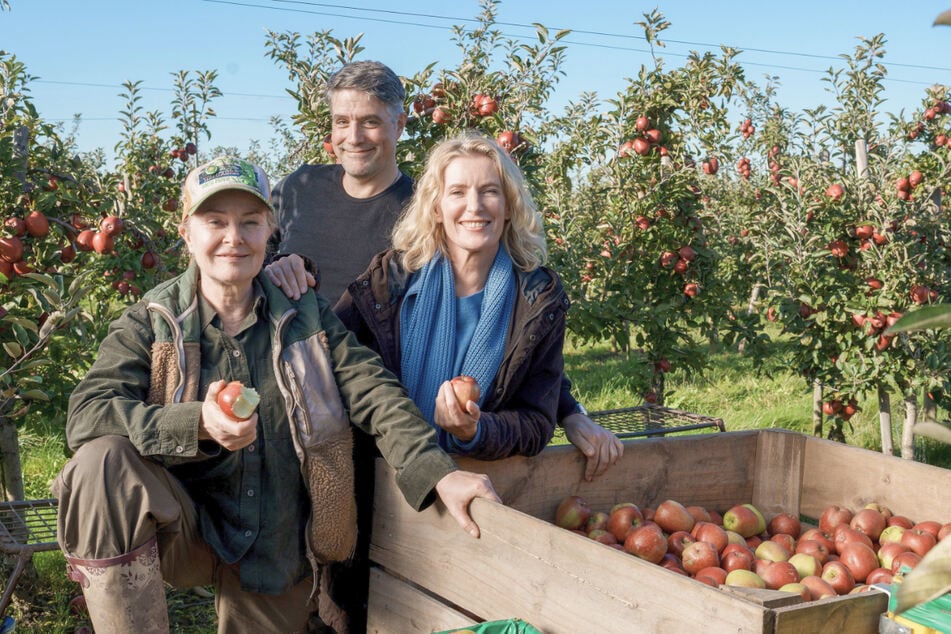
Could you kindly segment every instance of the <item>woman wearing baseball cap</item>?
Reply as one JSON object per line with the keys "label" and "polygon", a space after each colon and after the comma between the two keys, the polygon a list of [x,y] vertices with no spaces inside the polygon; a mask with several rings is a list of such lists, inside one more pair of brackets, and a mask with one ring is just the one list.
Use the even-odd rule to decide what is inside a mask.
{"label": "woman wearing baseball cap", "polygon": [[[58,538],[72,578],[81,583],[96,632],[163,632],[169,629],[163,582],[182,587],[214,584],[220,632],[302,632],[320,593],[322,565],[348,558],[355,544],[355,526],[351,423],[377,438],[384,457],[395,467],[405,499],[418,510],[430,502],[434,490],[463,528],[478,537],[478,528],[466,511],[475,496],[499,500],[486,476],[461,471],[437,443],[435,433],[376,355],[356,342],[323,299],[312,292],[291,301],[261,273],[267,240],[275,225],[267,177],[261,168],[236,158],[221,157],[191,171],[183,184],[181,233],[192,259],[186,272],[158,286],[113,323],[93,366],[69,398],[67,441],[74,454],[53,485],[60,503]],[[242,420],[230,417],[217,402],[220,392],[232,380],[254,388],[261,398],[255,412]]]}

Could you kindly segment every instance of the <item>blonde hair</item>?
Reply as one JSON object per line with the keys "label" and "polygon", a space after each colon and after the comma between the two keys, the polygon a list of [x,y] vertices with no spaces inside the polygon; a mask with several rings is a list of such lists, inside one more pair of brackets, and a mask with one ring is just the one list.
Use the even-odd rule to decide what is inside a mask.
{"label": "blonde hair", "polygon": [[392,233],[392,244],[397,251],[401,252],[403,265],[409,273],[419,270],[439,252],[448,257],[444,225],[436,221],[445,182],[445,171],[450,162],[460,157],[485,156],[493,162],[498,172],[509,217],[503,229],[501,242],[518,268],[527,272],[535,269],[547,261],[547,248],[542,222],[520,169],[495,142],[479,133],[469,131],[444,140],[434,147],[428,158],[423,172],[417,183],[413,198],[397,222]]}

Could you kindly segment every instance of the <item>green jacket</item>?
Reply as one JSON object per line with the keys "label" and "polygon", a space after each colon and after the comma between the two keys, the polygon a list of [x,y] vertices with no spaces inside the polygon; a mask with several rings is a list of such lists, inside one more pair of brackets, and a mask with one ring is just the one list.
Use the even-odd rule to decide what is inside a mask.
{"label": "green jacket", "polygon": [[[288,299],[261,274],[256,282],[264,292],[266,310],[258,318],[268,320],[269,357],[280,396],[275,416],[260,410],[258,436],[263,442],[289,428],[297,464],[266,463],[272,477],[262,478],[258,501],[287,499],[281,485],[282,478],[299,477],[311,503],[304,539],[311,566],[348,557],[352,550],[356,531],[354,499],[351,422],[374,437],[383,457],[394,467],[404,497],[417,510],[428,504],[437,481],[458,467],[437,445],[435,433],[419,413],[394,375],[385,368],[376,354],[358,343],[323,299],[312,293],[297,301]],[[217,465],[227,451],[208,441],[197,441],[202,398],[213,380],[232,377],[230,355],[219,355],[218,367],[208,368],[200,352],[210,333],[200,321],[197,298],[198,270],[193,265],[183,274],[155,288],[112,324],[93,366],[71,395],[66,435],[71,449],[104,434],[128,436],[143,456],[158,461],[185,479],[201,471],[195,463]],[[296,538],[280,530],[300,532],[300,527],[272,526],[262,519],[268,530],[255,537],[278,543]],[[246,477],[239,465],[233,478]],[[252,458],[245,456],[236,462],[243,466]],[[247,499],[232,503],[247,506]]]}

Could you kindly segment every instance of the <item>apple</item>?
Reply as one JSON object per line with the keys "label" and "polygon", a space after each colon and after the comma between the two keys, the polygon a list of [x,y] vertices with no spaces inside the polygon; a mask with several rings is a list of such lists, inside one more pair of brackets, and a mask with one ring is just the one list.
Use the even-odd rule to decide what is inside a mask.
{"label": "apple", "polygon": [[773,517],[769,522],[767,526],[767,531],[770,535],[781,534],[786,534],[791,535],[795,540],[800,537],[802,528],[800,519],[791,513],[783,512]]}
{"label": "apple", "polygon": [[883,567],[879,567],[872,570],[868,575],[866,579],[866,584],[871,585],[882,583],[890,585],[892,582],[895,573],[888,569]]}
{"label": "apple", "polygon": [[938,532],[936,536],[938,541],[942,541],[947,535],[951,534],[951,521],[942,525]]}
{"label": "apple", "polygon": [[835,544],[835,552],[841,554],[843,549],[846,544],[850,543],[861,542],[872,548],[872,541],[868,536],[861,532],[848,526],[842,525],[837,526],[834,540]]}
{"label": "apple", "polygon": [[254,388],[245,386],[239,381],[231,381],[220,390],[217,399],[217,403],[227,417],[240,421],[247,420],[252,416],[260,400],[259,394]]}
{"label": "apple", "polygon": [[586,501],[581,496],[571,495],[563,499],[556,508],[555,515],[555,523],[557,526],[571,530],[581,529],[585,527],[592,514],[592,510]]}
{"label": "apple", "polygon": [[650,126],[650,121],[647,116],[641,115],[635,121],[635,129],[639,132],[643,132],[647,130]]}
{"label": "apple", "polygon": [[607,545],[612,545],[618,543],[613,534],[604,529],[593,529],[587,533],[587,537],[591,539]]}
{"label": "apple", "polygon": [[753,553],[747,550],[745,551],[736,550],[736,551],[727,552],[720,557],[720,566],[728,572],[737,569],[741,569],[752,570],[755,561]]}
{"label": "apple", "polygon": [[800,581],[800,576],[795,566],[787,561],[780,561],[776,562],[772,562],[768,565],[760,576],[765,582],[766,588],[776,590],[785,585],[791,583],[796,583]]}
{"label": "apple", "polygon": [[[694,519],[695,523],[700,521],[711,522],[711,516],[709,511],[702,506],[696,505],[687,505],[686,509]],[[664,371],[669,371],[669,364],[668,369]]]}
{"label": "apple", "polygon": [[898,526],[904,528],[911,528],[914,526],[914,522],[909,518],[905,516],[901,515],[894,515],[887,519],[886,523],[888,527],[894,526]]}
{"label": "apple", "polygon": [[659,563],[660,566],[672,571],[677,572],[689,576],[683,567],[681,559],[677,556],[671,553],[666,553]]}
{"label": "apple", "polygon": [[765,531],[765,522],[761,516],[747,505],[735,505],[726,511],[723,515],[723,525],[725,529],[734,531],[747,538],[757,535]]}
{"label": "apple", "polygon": [[937,542],[935,534],[918,527],[920,524],[910,529],[906,529],[902,534],[901,543],[909,547],[914,552],[923,557],[934,547]]}
{"label": "apple", "polygon": [[900,543],[903,534],[906,528],[899,525],[886,526],[880,534],[878,539],[879,545],[884,545],[890,543]]}
{"label": "apple", "polygon": [[47,235],[49,231],[49,222],[45,214],[37,210],[32,210],[26,217],[24,221],[26,231],[33,237],[43,237]]}
{"label": "apple", "polygon": [[670,533],[678,531],[690,532],[694,526],[695,522],[693,516],[689,513],[684,505],[674,500],[668,499],[663,501],[656,507],[653,519],[665,532]]}
{"label": "apple", "polygon": [[877,553],[878,560],[881,567],[891,570],[894,559],[897,555],[903,552],[910,552],[911,550],[908,546],[899,542],[890,542],[881,545]]}
{"label": "apple", "polygon": [[625,551],[641,559],[657,564],[662,560],[667,551],[667,542],[661,529],[656,524],[647,524],[633,529],[626,537],[623,543]]}
{"label": "apple", "polygon": [[769,537],[769,541],[773,541],[781,545],[790,553],[795,552],[796,543],[796,539],[791,536],[791,535],[783,533],[778,533]]}
{"label": "apple", "polygon": [[736,569],[728,573],[723,585],[738,587],[744,587],[761,589],[765,589],[766,585],[764,580],[759,576],[750,570]]}
{"label": "apple", "polygon": [[643,525],[645,520],[640,508],[632,502],[621,502],[613,506],[609,512],[608,530],[617,538],[618,542],[623,543],[629,532],[635,528]]}
{"label": "apple", "polygon": [[866,507],[857,511],[850,522],[852,528],[861,532],[868,536],[873,541],[878,540],[879,536],[886,526],[886,517],[878,510]]}
{"label": "apple", "polygon": [[91,244],[92,248],[96,253],[103,254],[111,253],[114,248],[114,239],[112,235],[101,231],[94,233],[91,240]]}
{"label": "apple", "polygon": [[891,569],[893,572],[898,573],[902,568],[907,566],[908,568],[913,569],[921,562],[922,558],[921,556],[911,550],[899,553],[893,558]]}
{"label": "apple", "polygon": [[809,588],[811,600],[817,600],[837,596],[835,589],[825,580],[818,576],[809,576],[801,579],[801,583]]}
{"label": "apple", "polygon": [[936,521],[930,520],[924,520],[914,524],[913,527],[919,529],[929,532],[937,538],[938,532],[940,531],[942,524]]}
{"label": "apple", "polygon": [[831,534],[819,528],[810,528],[802,533],[796,547],[804,541],[815,541],[820,543],[825,547],[827,554],[835,553],[835,543]]}
{"label": "apple", "polygon": [[510,154],[523,142],[519,134],[510,130],[503,130],[498,136],[496,140],[499,146],[508,153]]}
{"label": "apple", "polygon": [[855,580],[849,568],[842,561],[834,560],[826,563],[820,576],[824,580],[831,585],[838,595],[844,595],[849,593],[855,586]]}
{"label": "apple", "polygon": [[699,570],[694,576],[695,579],[716,587],[725,583],[728,572],[721,567],[713,566]]}
{"label": "apple", "polygon": [[755,535],[745,538],[746,543],[751,550],[753,550],[757,547],[764,541],[760,535]]}
{"label": "apple", "polygon": [[478,402],[481,392],[478,382],[473,377],[466,375],[463,375],[452,378],[450,382],[460,407],[463,411],[467,411],[467,405],[469,401]]}
{"label": "apple", "polygon": [[759,544],[754,551],[756,559],[761,559],[773,562],[786,561],[790,558],[791,554],[784,546],[776,542],[767,540]]}
{"label": "apple", "polygon": [[676,531],[667,536],[668,552],[681,557],[686,546],[697,541],[691,534],[685,531]]}
{"label": "apple", "polygon": [[109,236],[113,237],[121,233],[124,227],[124,221],[119,216],[111,215],[103,218],[100,222],[99,228],[101,232]]}
{"label": "apple", "polygon": [[700,570],[708,567],[719,566],[720,562],[718,553],[714,546],[707,542],[701,541],[696,541],[686,545],[683,551],[682,560],[684,569],[691,575],[695,575]]}
{"label": "apple", "polygon": [[703,541],[712,544],[718,552],[722,552],[729,542],[728,536],[725,530],[721,527],[711,522],[697,522],[690,533],[699,541]]}
{"label": "apple", "polygon": [[872,547],[860,542],[853,542],[845,545],[840,554],[840,561],[846,565],[852,574],[855,581],[861,583],[865,581],[869,573],[879,566],[878,558]]}
{"label": "apple", "polygon": [[586,521],[584,529],[588,532],[598,529],[607,530],[607,528],[609,517],[608,513],[601,511],[594,511],[590,516],[588,520]]}
{"label": "apple", "polygon": [[439,125],[447,123],[451,120],[451,115],[448,109],[442,106],[437,106],[432,113],[432,122]]}
{"label": "apple", "polygon": [[853,517],[853,513],[850,509],[836,505],[829,505],[823,511],[819,519],[819,523],[818,528],[830,534],[836,525],[841,524],[848,524]]}
{"label": "apple", "polygon": [[834,184],[829,186],[826,190],[826,196],[830,198],[834,201],[838,201],[844,193],[844,189],[841,184]]}
{"label": "apple", "polygon": [[807,602],[811,600],[811,594],[809,588],[804,584],[800,582],[795,582],[786,584],[778,589],[779,591],[788,592],[794,594],[799,594],[803,602]]}
{"label": "apple", "polygon": [[8,262],[13,263],[20,261],[23,256],[23,244],[19,237],[14,236],[10,237],[4,237],[0,238],[0,258]]}
{"label": "apple", "polygon": [[799,574],[800,579],[812,575],[820,575],[822,570],[823,563],[814,555],[803,552],[796,552],[790,556],[788,561],[795,567]]}
{"label": "apple", "polygon": [[695,283],[688,283],[684,285],[683,293],[688,297],[696,297],[699,291],[699,286]]}

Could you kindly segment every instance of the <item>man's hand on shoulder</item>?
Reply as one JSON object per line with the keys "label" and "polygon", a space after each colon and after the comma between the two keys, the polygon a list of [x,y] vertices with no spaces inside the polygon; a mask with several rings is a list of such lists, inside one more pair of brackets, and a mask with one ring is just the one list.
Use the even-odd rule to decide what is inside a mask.
{"label": "man's hand on shoulder", "polygon": [[280,287],[289,298],[298,299],[307,292],[309,288],[316,288],[316,278],[306,270],[304,259],[295,253],[275,260],[266,266],[264,270],[271,282]]}

